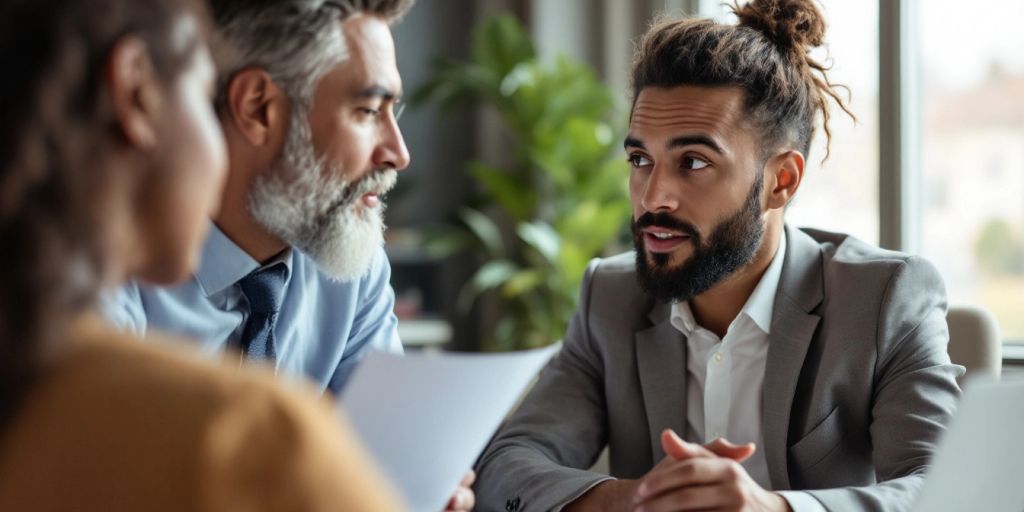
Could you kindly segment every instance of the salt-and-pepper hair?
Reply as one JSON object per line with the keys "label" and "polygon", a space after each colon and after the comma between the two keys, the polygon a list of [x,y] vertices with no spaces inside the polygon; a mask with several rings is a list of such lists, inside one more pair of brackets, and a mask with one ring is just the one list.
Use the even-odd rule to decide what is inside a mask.
{"label": "salt-and-pepper hair", "polygon": [[228,85],[233,77],[243,69],[257,67],[267,71],[274,82],[285,91],[291,101],[306,108],[310,106],[315,86],[328,70],[348,57],[340,22],[359,13],[377,16],[394,23],[411,7],[413,0],[209,0],[216,26],[216,33],[213,43],[213,53],[218,69],[216,104],[219,111],[226,105]]}

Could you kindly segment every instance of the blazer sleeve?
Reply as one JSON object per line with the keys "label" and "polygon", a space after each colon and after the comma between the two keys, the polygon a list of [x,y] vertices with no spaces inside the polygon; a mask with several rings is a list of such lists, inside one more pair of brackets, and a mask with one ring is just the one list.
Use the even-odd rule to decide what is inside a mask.
{"label": "blazer sleeve", "polygon": [[594,486],[610,477],[580,469],[592,467],[607,442],[606,415],[602,355],[591,337],[588,326],[588,308],[593,281],[600,260],[594,260],[588,267],[582,282],[578,307],[569,327],[561,349],[542,371],[538,380],[515,413],[509,418],[482,455],[477,466],[478,479],[475,487],[478,511],[543,511],[556,510],[575,499]]}
{"label": "blazer sleeve", "polygon": [[878,483],[870,486],[807,491],[830,510],[909,510],[913,504],[930,463],[938,448],[938,441],[955,412],[960,393],[956,380],[964,371],[962,366],[951,364],[947,351],[948,337],[945,288],[937,270],[925,260],[912,257],[904,261],[893,274],[881,301],[878,317],[876,359],[870,431],[873,461]]}

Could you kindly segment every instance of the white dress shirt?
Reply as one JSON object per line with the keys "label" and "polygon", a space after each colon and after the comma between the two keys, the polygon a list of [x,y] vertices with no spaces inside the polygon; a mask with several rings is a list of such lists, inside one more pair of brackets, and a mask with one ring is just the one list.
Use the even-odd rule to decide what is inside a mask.
{"label": "white dress shirt", "polygon": [[[687,337],[687,424],[683,439],[702,445],[720,436],[736,444],[755,443],[757,451],[741,464],[756,483],[766,489],[771,489],[767,463],[764,455],[762,425],[763,412],[762,389],[775,297],[781,275],[787,238],[783,232],[775,256],[739,314],[730,324],[723,338],[698,325],[687,302],[680,302],[673,307],[670,322]],[[825,511],[820,503],[805,492],[781,492],[794,511]]]}

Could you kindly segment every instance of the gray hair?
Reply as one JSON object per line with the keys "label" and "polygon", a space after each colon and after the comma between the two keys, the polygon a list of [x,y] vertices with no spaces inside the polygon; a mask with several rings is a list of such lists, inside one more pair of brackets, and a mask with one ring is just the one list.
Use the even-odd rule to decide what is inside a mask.
{"label": "gray hair", "polygon": [[315,86],[327,71],[347,58],[347,51],[339,22],[357,14],[368,14],[381,17],[391,23],[396,22],[411,6],[414,0],[209,0],[217,29],[213,49],[219,75],[215,104],[219,111],[226,106],[228,85],[237,72],[248,67],[257,67],[266,70],[274,81],[285,91],[290,100],[306,108],[310,107]]}

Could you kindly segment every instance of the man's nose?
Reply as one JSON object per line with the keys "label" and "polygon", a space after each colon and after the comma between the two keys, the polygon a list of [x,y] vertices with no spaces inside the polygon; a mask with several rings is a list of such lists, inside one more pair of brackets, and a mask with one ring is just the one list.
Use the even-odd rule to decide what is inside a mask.
{"label": "man's nose", "polygon": [[676,210],[679,206],[678,198],[670,179],[671,169],[666,169],[656,164],[646,179],[641,197],[641,206],[645,211],[652,212],[671,212]]}
{"label": "man's nose", "polygon": [[389,122],[380,145],[378,146],[374,161],[375,166],[379,168],[381,167],[392,168],[396,170],[403,170],[409,166],[411,158],[409,152],[396,119],[392,118]]}

